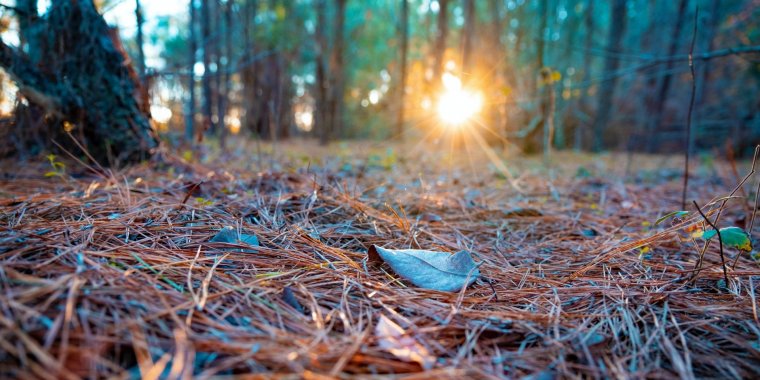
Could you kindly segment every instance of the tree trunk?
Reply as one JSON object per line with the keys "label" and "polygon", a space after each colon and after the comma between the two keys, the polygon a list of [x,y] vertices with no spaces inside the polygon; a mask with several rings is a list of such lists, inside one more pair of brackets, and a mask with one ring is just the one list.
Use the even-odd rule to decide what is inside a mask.
{"label": "tree trunk", "polygon": [[[671,60],[666,63],[664,71],[664,76],[660,82],[656,93],[656,97],[653,103],[654,107],[650,120],[648,131],[648,146],[650,153],[655,149],[654,138],[656,131],[660,129],[662,125],[663,113],[665,109],[665,105],[670,88],[670,83],[672,79],[672,71],[676,62]],[[667,56],[675,56],[681,36],[681,32],[683,28],[686,6],[689,0],[680,0],[676,15],[676,21],[673,27],[669,46]]]}
{"label": "tree trunk", "polygon": [[[584,17],[585,35],[583,61],[581,83],[586,87],[582,92],[579,105],[580,110],[588,116],[591,112],[589,103],[588,88],[588,83],[591,78],[591,74],[593,54],[591,54],[595,34],[594,13],[594,8],[595,0],[588,0],[588,5],[584,12]],[[588,140],[586,132],[588,125],[582,127],[578,127],[575,131],[574,146],[577,151],[588,147]]]}
{"label": "tree trunk", "polygon": [[34,41],[39,38],[39,34],[41,31],[38,27],[39,25],[38,0],[16,0],[16,5],[19,27],[19,32],[20,44],[22,51],[25,50],[30,59],[35,60],[39,59],[39,51],[35,51],[39,44],[35,43],[29,44],[29,41]]}
{"label": "tree trunk", "polygon": [[472,72],[473,68],[472,59],[476,24],[476,8],[474,0],[464,0],[464,12],[465,20],[462,39],[462,79],[465,83],[465,76],[472,77]]}
{"label": "tree trunk", "polygon": [[255,43],[254,39],[255,31],[255,20],[257,12],[258,2],[255,0],[247,0],[244,6],[244,28],[243,32],[244,36],[244,53],[239,64],[242,70],[243,93],[244,111],[245,109],[244,121],[244,125],[247,130],[254,132],[259,136],[257,127],[256,88],[257,84],[256,75],[258,65],[255,60]]}
{"label": "tree trunk", "polygon": [[221,92],[222,70],[220,59],[221,53],[221,42],[223,34],[222,26],[220,17],[221,3],[219,0],[212,0],[209,5],[209,14],[212,31],[208,42],[210,54],[210,67],[214,67],[211,79],[211,105],[212,109],[211,120],[211,134],[216,137],[220,136],[223,126],[221,123],[219,112]]}
{"label": "tree trunk", "polygon": [[188,72],[188,81],[187,85],[188,91],[188,96],[186,108],[185,123],[185,143],[190,147],[192,147],[195,134],[194,127],[194,121],[196,110],[196,101],[195,76],[194,69],[197,61],[196,54],[197,53],[196,34],[197,17],[196,13],[195,0],[189,0],[189,10],[190,16],[189,27]]}
{"label": "tree trunk", "polygon": [[212,119],[213,114],[212,85],[212,74],[210,69],[211,57],[211,38],[210,11],[209,0],[201,0],[201,37],[202,59],[204,71],[202,78],[202,110],[204,117],[203,123],[204,131],[208,131],[213,134],[215,131],[215,126]]}
{"label": "tree trunk", "polygon": [[344,67],[344,46],[345,10],[346,0],[335,0],[336,10],[336,17],[333,44],[334,42],[331,58],[331,82],[330,109],[332,128],[338,138],[344,137],[344,128],[343,111],[345,78]]}
{"label": "tree trunk", "polygon": [[439,8],[437,22],[437,30],[434,51],[433,74],[433,85],[432,87],[433,93],[437,93],[441,85],[441,79],[444,62],[443,61],[447,43],[448,29],[448,8],[449,0],[438,0]]}
{"label": "tree trunk", "polygon": [[[551,143],[550,136],[553,132],[553,124],[551,119],[553,116],[550,112],[551,93],[554,87],[551,84],[552,72],[550,68],[546,67],[545,50],[545,44],[547,25],[548,0],[539,0],[539,24],[538,37],[536,42],[537,46],[536,64],[539,80],[536,81],[536,92],[539,104],[538,105],[539,117],[541,121],[542,129],[536,131],[536,135],[542,137],[540,143],[543,147],[545,157],[548,157]],[[531,76],[536,77],[536,73]]]}
{"label": "tree trunk", "polygon": [[[19,86],[19,96],[26,98],[29,103],[45,111],[39,118],[48,129],[35,132],[57,142],[71,152],[78,152],[77,148],[66,135],[67,131],[87,148],[90,155],[102,164],[117,164],[136,161],[147,157],[151,149],[158,145],[150,125],[148,116],[141,111],[138,101],[138,78],[133,69],[124,63],[128,62],[116,32],[109,28],[92,1],[55,1],[43,17],[35,18],[28,27],[40,32],[38,36],[27,35],[27,45],[36,53],[31,56],[0,41],[0,64]],[[24,113],[20,109],[16,116]]]}
{"label": "tree trunk", "polygon": [[[608,54],[605,59],[604,74],[614,73],[619,67],[619,58],[612,53],[620,51],[622,38],[624,33],[626,21],[626,12],[627,0],[614,0],[612,7],[610,20],[612,20],[608,38],[607,48]],[[597,108],[597,112],[592,129],[594,134],[594,142],[593,149],[597,152],[603,148],[604,137],[604,133],[610,118],[612,104],[617,77],[613,76],[608,80],[604,81],[598,95]]]}
{"label": "tree trunk", "polygon": [[[721,0],[712,0],[710,9],[704,14],[703,18],[707,20],[703,29],[699,52],[695,52],[695,54],[708,52],[714,50],[714,40],[719,24],[721,13]],[[696,78],[695,107],[696,114],[700,115],[705,103],[705,94],[710,75],[710,69],[709,71],[710,61],[706,60],[697,63],[695,67],[697,73]]]}
{"label": "tree trunk", "polygon": [[138,54],[137,65],[137,72],[141,80],[144,81],[146,73],[144,46],[143,28],[144,20],[140,0],[135,0],[135,9],[136,25],[137,29],[136,34],[136,41]]}
{"label": "tree trunk", "polygon": [[315,30],[316,48],[317,48],[315,74],[316,79],[315,112],[315,123],[314,127],[319,136],[320,144],[325,145],[329,142],[332,126],[329,119],[328,104],[328,95],[329,85],[327,75],[327,68],[326,57],[328,48],[325,34],[326,22],[326,0],[316,0],[315,5],[316,5],[317,23]]}
{"label": "tree trunk", "polygon": [[231,80],[230,75],[231,49],[230,45],[231,37],[230,33],[231,27],[231,1],[227,1],[224,5],[218,3],[216,12],[217,24],[217,28],[220,37],[216,48],[217,56],[216,60],[217,66],[218,87],[217,100],[217,110],[219,130],[219,140],[221,151],[226,151],[226,138],[228,133],[227,118],[228,101]]}
{"label": "tree trunk", "polygon": [[[639,98],[641,112],[637,112],[637,116],[636,137],[635,141],[629,141],[628,155],[632,157],[633,151],[639,149],[648,143],[650,118],[654,111],[654,94],[656,90],[658,82],[658,78],[655,71],[647,70],[645,75],[647,78],[645,82],[643,96]],[[661,33],[660,28],[664,23],[660,21],[663,11],[662,5],[666,5],[666,3],[655,0],[648,0],[648,25],[643,34],[639,48],[642,51],[658,51],[661,44],[658,37]],[[655,67],[654,70],[659,70],[659,67]]]}
{"label": "tree trunk", "polygon": [[400,41],[401,39],[400,66],[400,79],[398,87],[398,93],[397,100],[398,104],[397,117],[394,133],[394,138],[398,140],[403,140],[404,125],[405,98],[407,79],[407,59],[408,51],[409,29],[408,0],[401,0]]}
{"label": "tree trunk", "polygon": [[537,54],[536,55],[536,63],[537,67],[535,72],[539,73],[541,69],[545,66],[545,59],[544,55],[545,39],[547,24],[547,18],[548,0],[539,0],[538,16],[539,20],[539,24],[538,33],[536,41]]}

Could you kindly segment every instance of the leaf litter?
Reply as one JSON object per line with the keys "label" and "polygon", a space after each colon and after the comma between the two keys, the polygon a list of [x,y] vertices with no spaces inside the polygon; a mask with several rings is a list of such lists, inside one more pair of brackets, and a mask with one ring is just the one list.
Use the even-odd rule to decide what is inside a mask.
{"label": "leaf litter", "polygon": [[[613,175],[616,157],[595,156],[588,163],[578,156],[560,157],[550,185],[541,171],[532,171],[530,159],[514,161],[523,192],[508,187],[495,175],[454,170],[456,183],[438,171],[444,159],[430,151],[393,169],[352,169],[364,167],[359,153],[348,171],[339,170],[345,162],[325,160],[323,166],[302,167],[279,157],[266,169],[218,167],[166,157],[167,162],[142,164],[109,177],[45,177],[46,164],[6,165],[0,185],[0,378],[88,378],[93,370],[104,377],[132,377],[181,359],[186,373],[205,378],[253,372],[264,377],[341,377],[414,374],[423,378],[620,377],[675,378],[686,372],[698,377],[752,377],[760,373],[756,292],[760,270],[750,255],[737,255],[727,291],[716,285],[723,276],[716,243],[708,246],[703,268],[693,285],[686,280],[699,257],[682,239],[681,231],[701,223],[693,218],[653,227],[650,221],[679,207],[680,178],[651,175],[627,182]],[[371,245],[439,252],[438,258],[452,258],[451,252],[477,252],[475,269],[463,280],[463,270],[447,273],[466,286],[458,291],[435,291],[415,283],[414,273],[388,265],[362,266]],[[736,184],[720,178],[692,178],[694,197],[705,200],[722,194]],[[203,203],[186,201],[189,183],[203,183]],[[726,209],[720,223],[733,226],[746,215],[735,208]],[[665,161],[639,158],[636,167],[656,173]],[[492,287],[469,282],[476,277],[488,278]],[[574,176],[579,166],[593,168],[588,175]],[[646,258],[638,258],[641,246],[648,250]],[[267,243],[257,245],[244,234]],[[417,267],[438,268],[418,261]],[[468,189],[479,189],[476,200]]]}

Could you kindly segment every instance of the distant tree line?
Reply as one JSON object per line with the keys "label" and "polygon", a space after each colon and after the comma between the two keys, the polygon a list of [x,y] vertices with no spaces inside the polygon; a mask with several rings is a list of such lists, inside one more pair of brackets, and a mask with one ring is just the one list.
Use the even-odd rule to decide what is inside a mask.
{"label": "distant tree line", "polygon": [[[437,124],[434,105],[445,86],[445,75],[456,75],[464,85],[482,92],[485,101],[475,129],[490,142],[511,142],[528,151],[570,148],[590,150],[619,149],[667,153],[682,150],[691,82],[688,65],[691,39],[695,37],[694,57],[696,80],[693,145],[703,147],[721,145],[730,140],[734,149],[742,151],[760,138],[760,9],[754,0],[481,0],[189,0],[186,14],[162,18],[146,33],[141,1],[134,0],[137,29],[134,40],[125,41],[126,50],[132,57],[128,71],[135,73],[136,106],[146,114],[148,100],[170,108],[173,115],[160,130],[163,136],[175,136],[186,144],[195,144],[210,136],[224,147],[231,132],[262,139],[275,140],[308,135],[324,143],[344,138],[399,138],[424,135]],[[18,21],[21,46],[2,45],[9,53],[1,64],[13,75],[18,52],[32,60],[48,46],[33,36],[42,29],[59,30],[48,22],[63,9],[82,3],[97,7],[93,2],[55,1],[46,14],[37,14],[37,1],[19,0],[16,6],[4,6],[4,15]],[[148,42],[160,48],[164,66],[147,66],[144,47]],[[29,91],[20,95],[29,100]]]}

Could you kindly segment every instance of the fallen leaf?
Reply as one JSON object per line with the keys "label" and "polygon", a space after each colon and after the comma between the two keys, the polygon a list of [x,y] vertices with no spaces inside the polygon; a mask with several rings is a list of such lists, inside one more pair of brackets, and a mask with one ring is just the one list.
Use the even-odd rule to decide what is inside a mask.
{"label": "fallen leaf", "polygon": [[290,306],[300,314],[304,314],[304,309],[298,301],[290,287],[286,286],[281,293],[281,297],[284,302]]}
{"label": "fallen leaf", "polygon": [[431,355],[427,349],[411,336],[407,335],[403,328],[392,321],[384,315],[381,315],[375,328],[375,335],[378,339],[378,345],[381,349],[390,353],[402,360],[416,362],[420,364],[425,370],[430,370],[435,362],[435,358]]}
{"label": "fallen leaf", "polygon": [[[720,236],[724,246],[729,247],[737,248],[748,252],[752,251],[752,246],[751,241],[747,233],[743,229],[733,226],[720,229]],[[695,232],[692,236],[698,238],[700,237],[706,240],[710,240],[717,235],[716,230],[712,230]]]}
{"label": "fallen leaf", "polygon": [[480,275],[477,264],[473,260],[469,252],[461,251],[454,254],[414,249],[399,250],[387,249],[374,245],[368,250],[368,257],[370,261],[384,261],[400,276],[423,288],[442,291],[457,291],[475,281]]}
{"label": "fallen leaf", "polygon": [[[255,247],[259,246],[258,238],[254,235],[242,233],[238,235],[238,233],[236,229],[230,226],[227,226],[223,228],[208,241],[211,242],[218,243],[239,244],[246,245],[250,246]],[[249,250],[248,252],[253,252]]]}

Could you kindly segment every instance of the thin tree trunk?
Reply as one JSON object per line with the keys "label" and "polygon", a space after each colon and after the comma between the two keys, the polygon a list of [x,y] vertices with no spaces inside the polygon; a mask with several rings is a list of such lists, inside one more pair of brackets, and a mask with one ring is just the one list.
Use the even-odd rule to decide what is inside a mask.
{"label": "thin tree trunk", "polygon": [[221,2],[217,0],[213,0],[210,4],[211,29],[213,31],[209,40],[212,66],[214,66],[214,72],[212,78],[212,135],[219,137],[225,127],[221,119],[220,108],[222,105],[222,88],[223,64],[221,60],[222,54],[222,39],[224,36],[224,28],[222,20],[222,6]]}
{"label": "thin tree trunk", "polygon": [[224,44],[220,50],[224,52],[218,55],[223,58],[218,59],[218,69],[223,68],[222,73],[222,82],[220,85],[220,90],[218,111],[219,123],[221,127],[220,136],[220,147],[224,152],[226,149],[226,138],[229,132],[227,124],[227,118],[231,88],[231,81],[232,57],[233,53],[232,46],[232,1],[228,0],[221,12],[224,17],[220,17],[223,28],[219,28],[224,39]]}
{"label": "thin tree trunk", "polygon": [[325,145],[329,142],[332,126],[329,119],[329,104],[328,95],[329,85],[327,75],[327,70],[326,57],[328,48],[325,34],[326,22],[326,0],[316,0],[315,4],[316,8],[317,22],[315,30],[316,50],[317,48],[316,61],[316,84],[315,109],[314,113],[315,117],[315,130],[319,136],[320,144]]}
{"label": "thin tree trunk", "polygon": [[475,35],[476,9],[475,0],[464,0],[464,16],[465,20],[462,41],[462,67],[463,81],[465,80],[464,75],[472,77],[472,60],[474,40]]}
{"label": "thin tree trunk", "polygon": [[[654,140],[655,132],[661,128],[663,116],[672,78],[672,71],[675,65],[675,61],[671,60],[666,63],[664,70],[664,76],[659,84],[656,94],[656,99],[653,103],[654,107],[653,114],[651,115],[650,124],[648,130],[648,147],[651,153],[655,148]],[[676,16],[676,21],[673,28],[667,55],[673,57],[676,53],[681,37],[685,16],[686,6],[689,0],[680,0],[678,6]]]}
{"label": "thin tree trunk", "polygon": [[405,98],[407,79],[407,65],[408,43],[409,36],[408,19],[409,18],[408,11],[408,0],[401,0],[401,14],[400,29],[401,39],[400,68],[400,81],[398,87],[399,92],[397,97],[398,105],[397,117],[394,134],[395,139],[403,140],[404,125]]}
{"label": "thin tree trunk", "polygon": [[435,94],[439,89],[441,84],[441,77],[444,63],[443,60],[447,42],[448,32],[448,8],[449,0],[438,0],[439,8],[437,22],[437,30],[434,51],[433,74],[433,84],[432,88]]}
{"label": "thin tree trunk", "polygon": [[[710,52],[714,50],[714,40],[719,24],[721,14],[720,10],[721,0],[712,0],[711,6],[704,16],[707,21],[703,30],[701,41],[702,47],[700,53]],[[709,71],[710,61],[703,61],[698,63],[695,68],[697,72],[696,84],[695,103],[696,114],[699,115],[705,103],[705,93],[709,79]]]}
{"label": "thin tree trunk", "polygon": [[545,65],[544,49],[545,45],[545,37],[547,25],[547,18],[548,0],[539,0],[538,16],[539,20],[539,25],[536,42],[537,53],[536,58],[536,66],[537,64],[536,72],[538,73]]}
{"label": "thin tree trunk", "polygon": [[487,91],[495,101],[486,102],[484,112],[485,125],[492,136],[496,136],[499,142],[502,143],[506,140],[502,132],[506,129],[501,125],[505,124],[502,116],[502,112],[498,104],[506,104],[503,90],[507,85],[507,77],[505,72],[506,62],[509,58],[506,53],[506,50],[501,40],[505,21],[501,16],[501,1],[497,0],[489,0],[488,5],[488,11],[490,14],[490,18],[487,31],[488,37],[483,45],[491,52],[484,57],[488,67],[493,75],[493,80],[482,84]]}
{"label": "thin tree trunk", "polygon": [[536,82],[536,87],[535,91],[538,96],[539,105],[538,106],[540,119],[543,125],[542,142],[545,157],[548,157],[551,143],[550,136],[552,133],[553,126],[550,113],[550,92],[554,89],[550,84],[552,75],[551,70],[546,67],[545,56],[545,40],[547,25],[548,0],[540,0],[538,12],[539,22],[538,37],[536,41],[537,48],[536,63],[538,75],[541,79]]}
{"label": "thin tree trunk", "polygon": [[136,41],[138,53],[137,66],[137,71],[141,81],[145,82],[146,68],[144,46],[143,28],[144,20],[140,0],[135,0],[135,14],[137,27],[136,36]]}
{"label": "thin tree trunk", "polygon": [[38,9],[38,0],[16,0],[16,7],[18,15],[19,31],[20,46],[27,51],[27,55],[33,60],[38,58],[38,53],[32,49],[37,46],[36,40],[39,32],[36,27],[39,18]]}
{"label": "thin tree trunk", "polygon": [[[612,53],[620,50],[626,23],[626,12],[627,0],[614,0],[612,5],[611,18],[612,22],[608,38],[607,48],[608,54],[605,60],[605,68],[604,73],[612,73],[618,69],[619,65],[619,58]],[[598,152],[603,148],[604,134],[611,115],[612,104],[617,78],[613,77],[603,83],[599,92],[597,105],[597,112],[592,129],[594,133],[594,144],[593,149]]]}
{"label": "thin tree trunk", "polygon": [[202,60],[204,70],[202,80],[202,110],[204,117],[204,130],[214,133],[215,129],[212,118],[212,74],[210,68],[211,59],[210,22],[210,13],[209,0],[201,0],[201,36]]}
{"label": "thin tree trunk", "polygon": [[[591,51],[595,34],[594,11],[595,0],[588,0],[588,5],[584,12],[584,17],[585,35],[583,61],[582,76],[581,83],[585,84],[590,80],[591,76],[592,63],[593,55]],[[580,150],[587,147],[587,133],[584,132],[586,128],[578,126],[575,131],[575,149]],[[588,90],[584,90],[581,96],[579,106],[580,110],[587,115],[591,113],[589,102]]]}
{"label": "thin tree trunk", "polygon": [[257,134],[257,138],[260,136],[257,129],[256,100],[257,96],[256,91],[257,79],[256,81],[257,66],[257,61],[254,61],[255,53],[255,44],[254,40],[255,28],[255,20],[257,12],[258,2],[255,0],[246,0],[243,10],[244,18],[243,24],[244,52],[239,62],[242,72],[243,92],[244,96],[243,99],[245,115],[244,116],[244,125],[246,129]]}
{"label": "thin tree trunk", "polygon": [[331,75],[332,79],[330,100],[331,106],[330,111],[332,124],[332,129],[339,138],[344,137],[343,101],[345,81],[344,66],[344,46],[345,10],[346,0],[335,0],[336,10],[336,17],[334,35],[334,44],[331,59]]}
{"label": "thin tree trunk", "polygon": [[188,65],[188,81],[187,85],[188,91],[188,96],[186,108],[185,123],[185,143],[192,147],[195,133],[194,128],[194,119],[196,111],[196,106],[195,75],[194,70],[196,62],[196,56],[197,48],[196,39],[197,41],[196,33],[197,17],[196,13],[195,0],[189,0],[190,23],[189,28],[188,56],[189,60]]}
{"label": "thin tree trunk", "polygon": [[[637,113],[637,141],[629,141],[628,156],[633,159],[633,151],[640,149],[641,146],[646,146],[649,138],[649,125],[651,116],[655,107],[654,102],[654,94],[658,84],[658,78],[653,72],[648,72],[644,90],[644,95],[640,99],[642,111]],[[660,25],[659,19],[662,12],[662,4],[667,4],[656,0],[649,0],[648,3],[649,10],[648,25],[644,32],[639,49],[642,51],[655,51],[659,50],[660,44],[658,40]],[[654,69],[659,70],[659,66]]]}

